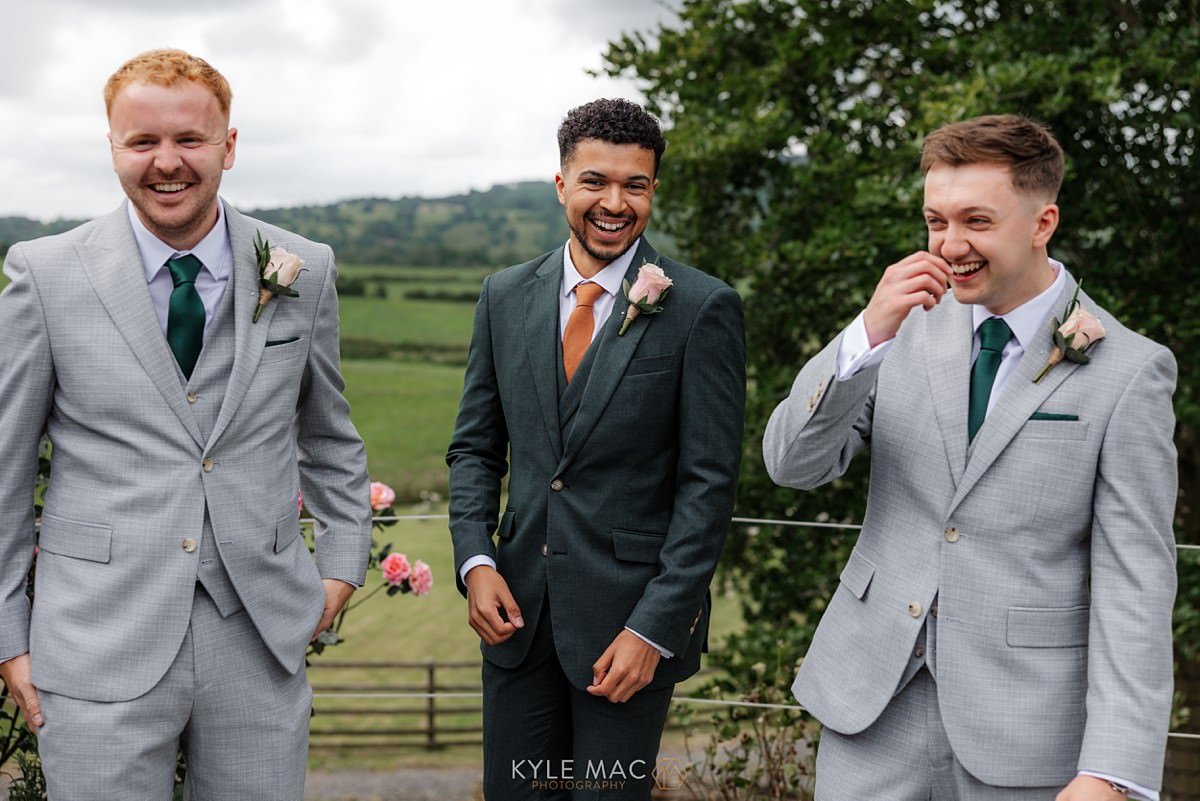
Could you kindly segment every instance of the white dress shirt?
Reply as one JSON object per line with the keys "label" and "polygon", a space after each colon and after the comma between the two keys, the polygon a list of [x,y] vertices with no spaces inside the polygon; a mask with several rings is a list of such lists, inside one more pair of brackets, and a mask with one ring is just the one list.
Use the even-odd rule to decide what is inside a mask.
{"label": "white dress shirt", "polygon": [[179,251],[162,241],[147,228],[138,215],[132,204],[127,202],[126,206],[142,261],[152,302],[165,336],[168,325],[169,299],[175,285],[166,264],[169,259],[188,254],[194,255],[203,265],[196,278],[195,287],[207,311],[204,336],[206,342],[210,327],[232,272],[233,254],[223,212],[223,203],[218,202],[218,218],[210,232],[191,250]]}
{"label": "white dress shirt", "polygon": [[[993,409],[1009,377],[1015,372],[1022,356],[1036,336],[1045,336],[1041,326],[1051,313],[1065,282],[1065,271],[1062,263],[1050,258],[1050,264],[1057,276],[1049,288],[1001,317],[1007,323],[1013,334],[1003,351],[1001,364],[997,372],[988,404],[987,414]],[[846,381],[861,370],[881,362],[894,340],[888,340],[871,349],[864,320],[864,310],[844,332],[837,356],[838,373],[837,380]],[[1143,801],[1159,801],[1159,793],[1117,777],[1092,771],[1079,771],[1083,775],[1088,775],[1119,784],[1129,789],[1129,797]],[[981,349],[979,326],[993,315],[982,305],[972,305],[974,336],[972,364]]]}
{"label": "white dress shirt", "polygon": [[[563,268],[560,297],[559,330],[560,338],[564,335],[567,323],[577,304],[575,289],[578,285],[589,281],[600,285],[604,291],[593,305],[594,324],[592,335],[593,340],[611,314],[625,274],[631,264],[640,242],[640,237],[620,256],[611,262],[590,279],[580,275],[571,258],[569,241],[564,249]],[[464,584],[469,570],[481,565],[496,567],[496,563],[489,555],[481,554],[466,559],[459,572]],[[673,653],[637,632],[626,627],[630,632],[658,650],[664,658],[673,658]]]}

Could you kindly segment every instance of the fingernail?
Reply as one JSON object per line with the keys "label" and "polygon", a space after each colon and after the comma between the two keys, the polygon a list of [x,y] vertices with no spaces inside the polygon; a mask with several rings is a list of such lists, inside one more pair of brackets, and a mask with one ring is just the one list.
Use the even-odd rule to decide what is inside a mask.
{"label": "fingernail", "polygon": [[522,628],[524,624],[522,616],[516,616],[511,622],[518,628]]}

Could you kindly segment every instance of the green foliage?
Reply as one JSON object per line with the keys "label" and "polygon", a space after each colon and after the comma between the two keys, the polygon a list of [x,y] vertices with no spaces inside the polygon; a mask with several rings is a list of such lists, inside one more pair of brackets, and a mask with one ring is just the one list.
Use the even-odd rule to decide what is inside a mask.
{"label": "green foliage", "polygon": [[329,205],[251,211],[252,215],[333,247],[340,260],[357,263],[503,266],[518,263],[560,245],[567,239],[567,231],[552,183],[536,181],[494,187],[486,191],[435,199],[408,197],[397,199],[370,198],[344,201]]}
{"label": "green foliage", "polygon": [[[776,488],[766,475],[758,445],[771,409],[785,396],[798,369],[864,307],[883,268],[924,245],[918,160],[921,137],[943,124],[985,113],[1019,112],[1044,121],[1056,132],[1067,153],[1067,175],[1060,199],[1062,222],[1050,250],[1088,283],[1088,292],[1125,323],[1173,349],[1183,377],[1176,395],[1181,484],[1178,527],[1182,542],[1200,542],[1194,499],[1200,497],[1200,404],[1195,377],[1200,367],[1200,294],[1191,290],[1200,238],[1194,99],[1200,82],[1200,25],[1195,2],[1176,0],[1010,2],[826,0],[683,0],[678,19],[651,33],[628,33],[606,51],[606,72],[637,77],[653,111],[669,122],[669,148],[661,170],[657,214],[690,260],[736,283],[746,296],[751,391],[739,509],[750,516],[860,522],[864,513],[867,459],[861,457],[844,478],[810,494]],[[753,661],[780,648],[802,655],[853,541],[852,534],[764,527],[733,532],[726,563],[745,599],[748,629],[726,648]],[[1197,561],[1184,554],[1181,572],[1180,622],[1194,634],[1200,589]],[[1196,660],[1200,639],[1177,637],[1180,657]]]}

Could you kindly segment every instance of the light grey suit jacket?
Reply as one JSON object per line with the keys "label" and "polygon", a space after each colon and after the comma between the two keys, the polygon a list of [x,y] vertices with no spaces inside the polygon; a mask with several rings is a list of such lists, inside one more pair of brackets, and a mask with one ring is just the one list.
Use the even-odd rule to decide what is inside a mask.
{"label": "light grey suit jacket", "polygon": [[[1177,482],[1171,403],[1177,368],[1170,351],[1127,329],[1081,294],[1109,333],[1090,350],[1091,364],[1060,363],[1037,385],[1031,380],[1051,351],[1052,320],[1026,351],[968,450],[967,415],[972,335],[972,310],[947,294],[936,309],[911,313],[882,363],[840,383],[836,379],[837,339],[806,364],[767,427],[763,448],[769,472],[778,483],[809,490],[842,475],[855,454],[870,446],[871,468],[868,508],[862,532],[795,682],[795,695],[823,724],[848,735],[864,730],[879,716],[895,693],[936,595],[938,607],[935,669],[944,725],[959,760],[977,779],[998,786],[1064,785],[1079,769],[1103,772],[1158,789],[1172,695],[1171,614],[1176,582],[1172,525]],[[1055,311],[1064,307],[1077,286],[1069,276]],[[1034,414],[1076,416],[1070,419],[1032,419]]]}
{"label": "light grey suit jacket", "polygon": [[[364,448],[349,418],[340,375],[334,264],[330,249],[225,208],[235,263],[230,283],[236,354],[212,435],[204,440],[186,399],[184,385],[153,308],[125,208],[64,234],[12,246],[3,268],[11,283],[0,297],[0,532],[0,660],[30,651],[35,686],[54,692],[99,701],[128,700],[150,689],[169,667],[187,630],[200,553],[182,548],[183,538],[199,538],[208,514],[222,560],[240,599],[273,655],[290,672],[298,670],[324,602],[321,577],[363,582],[371,535]],[[254,325],[258,289],[253,240],[255,231],[306,260],[296,286],[299,298],[274,298]],[[32,615],[23,589],[35,547],[32,496],[38,440],[45,430],[54,442],[52,480],[45,498]],[[299,535],[297,494],[299,488],[318,522],[316,563]]]}

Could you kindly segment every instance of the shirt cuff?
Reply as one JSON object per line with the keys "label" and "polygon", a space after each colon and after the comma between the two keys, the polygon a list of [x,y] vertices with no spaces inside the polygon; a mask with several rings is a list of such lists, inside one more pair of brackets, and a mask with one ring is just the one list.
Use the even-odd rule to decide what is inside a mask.
{"label": "shirt cuff", "polygon": [[886,340],[871,349],[864,317],[865,311],[860,313],[850,325],[843,331],[837,354],[837,381],[846,381],[865,369],[881,362],[895,339]]}
{"label": "shirt cuff", "polygon": [[494,559],[488,555],[484,554],[475,555],[465,560],[460,570],[460,577],[464,585],[466,584],[466,577],[470,570],[478,566],[485,565],[496,569],[496,563]]}
{"label": "shirt cuff", "polygon": [[1159,801],[1160,797],[1159,793],[1124,779],[1107,774],[1086,770],[1079,770],[1078,775],[1087,775],[1117,784],[1129,789],[1128,797],[1140,801]]}
{"label": "shirt cuff", "polygon": [[626,626],[625,629],[646,643],[650,645],[660,652],[663,658],[667,659],[672,658],[674,654],[638,632]]}

